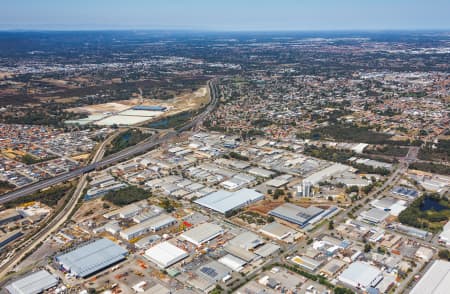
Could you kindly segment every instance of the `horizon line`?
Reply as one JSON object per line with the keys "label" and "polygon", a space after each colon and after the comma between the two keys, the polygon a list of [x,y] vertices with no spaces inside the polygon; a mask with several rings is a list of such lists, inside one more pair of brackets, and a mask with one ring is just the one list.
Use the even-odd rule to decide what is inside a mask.
{"label": "horizon line", "polygon": [[375,29],[377,28],[355,29],[346,28],[336,29],[207,29],[185,28],[107,28],[31,28],[2,28],[0,23],[0,32],[81,32],[85,31],[98,32],[129,31],[127,32],[138,31],[145,31],[149,32],[153,31],[158,32],[213,32],[221,33],[246,32],[250,33],[263,32],[307,32],[450,32],[450,28],[395,28],[383,28]]}

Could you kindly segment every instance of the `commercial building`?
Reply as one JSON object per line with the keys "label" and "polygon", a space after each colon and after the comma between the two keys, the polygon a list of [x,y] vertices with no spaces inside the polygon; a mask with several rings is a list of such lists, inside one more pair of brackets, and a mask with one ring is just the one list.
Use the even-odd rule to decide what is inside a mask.
{"label": "commercial building", "polygon": [[247,172],[252,175],[259,177],[266,178],[270,178],[270,177],[275,175],[276,173],[269,170],[264,169],[256,167],[253,167],[249,169],[248,168]]}
{"label": "commercial building", "polygon": [[254,253],[261,257],[265,258],[273,255],[279,251],[281,247],[273,243],[267,243],[263,245],[254,250]]}
{"label": "commercial building", "polygon": [[439,242],[445,244],[446,246],[450,246],[450,221],[448,221],[444,226],[442,231],[439,236]]}
{"label": "commercial building", "polygon": [[320,182],[324,181],[330,177],[336,174],[343,173],[347,171],[351,170],[351,167],[338,163],[336,163],[332,165],[313,174],[305,178],[303,181],[306,182],[310,183],[312,185],[316,185]]}
{"label": "commercial building", "polygon": [[140,105],[132,107],[132,110],[152,111],[157,111],[159,112],[168,110],[166,106],[151,106],[143,105]]}
{"label": "commercial building", "polygon": [[20,279],[16,280],[5,287],[7,291],[11,294],[34,294],[41,293],[46,290],[57,286],[59,282],[57,278],[45,270],[40,270]]}
{"label": "commercial building", "polygon": [[238,235],[227,243],[224,248],[225,251],[242,260],[246,262],[249,262],[259,257],[253,252],[255,248],[264,244],[264,240],[256,234],[252,232],[247,231]]}
{"label": "commercial building", "polygon": [[378,208],[373,207],[375,208],[372,208],[367,211],[365,211],[360,214],[363,219],[371,223],[375,223],[375,224],[383,222],[389,215],[390,214],[386,211]]}
{"label": "commercial building", "polygon": [[338,280],[345,284],[358,289],[366,290],[370,287],[375,287],[383,278],[382,272],[377,268],[369,264],[359,261],[353,263],[339,275]]}
{"label": "commercial building", "polygon": [[202,293],[210,293],[214,288],[217,283],[218,282],[227,278],[230,277],[231,269],[220,263],[216,261],[212,261],[199,267],[195,272],[195,275],[187,281],[187,283],[198,290]]}
{"label": "commercial building", "polygon": [[409,226],[407,226],[402,224],[398,224],[395,226],[396,230],[397,230],[408,235],[423,239],[425,239],[430,233],[424,230]]}
{"label": "commercial building", "polygon": [[156,265],[161,268],[166,268],[178,262],[187,257],[188,257],[188,253],[184,250],[178,247],[167,241],[158,244],[148,249],[145,253],[145,257]]}
{"label": "commercial building", "polygon": [[19,229],[11,232],[9,232],[3,235],[0,232],[0,252],[2,251],[5,246],[17,239],[23,235],[23,232]]}
{"label": "commercial building", "polygon": [[171,216],[167,214],[162,214],[157,216],[123,230],[120,232],[120,236],[126,240],[130,240],[137,237],[150,232],[155,232],[174,225],[177,223],[177,220]]}
{"label": "commercial building", "polygon": [[394,216],[398,216],[401,212],[407,208],[406,203],[406,201],[393,198],[394,197],[385,197],[383,198],[374,200],[370,203],[373,207],[386,211],[390,214]]}
{"label": "commercial building", "polygon": [[213,283],[217,283],[218,282],[231,273],[231,269],[227,267],[219,262],[216,261],[212,261],[202,266],[198,269],[196,271],[197,274]]}
{"label": "commercial building", "polygon": [[231,191],[235,191],[246,186],[247,186],[255,181],[257,179],[253,176],[242,173],[240,173],[235,175],[231,178],[221,183],[220,185],[224,188]]}
{"label": "commercial building", "polygon": [[321,268],[320,272],[330,277],[334,276],[337,273],[342,269],[343,269],[346,264],[345,262],[339,259],[332,258],[327,264],[326,264]]}
{"label": "commercial building", "polygon": [[403,187],[399,186],[395,186],[391,191],[392,193],[405,197],[413,199],[417,198],[419,196],[419,192],[416,190]]}
{"label": "commercial building", "polygon": [[0,213],[0,226],[6,224],[10,222],[13,222],[22,218],[22,216],[17,210],[13,209],[8,209],[1,212]]}
{"label": "commercial building", "polygon": [[436,260],[411,291],[410,294],[421,294],[425,293],[430,294],[440,294],[449,293],[450,285],[450,262],[441,260]]}
{"label": "commercial building", "polygon": [[271,215],[295,224],[299,225],[301,227],[305,227],[313,219],[321,214],[324,210],[320,208],[313,206],[306,208],[301,207],[290,203],[285,203],[270,211],[268,215]]}
{"label": "commercial building", "polygon": [[144,208],[134,203],[128,205],[113,211],[107,213],[103,215],[104,217],[108,219],[117,218],[130,218],[136,215],[142,211],[143,209]]}
{"label": "commercial building", "polygon": [[434,250],[430,248],[421,246],[417,251],[416,250],[415,257],[416,257],[423,260],[423,261],[427,262],[432,259],[432,258],[434,254]]}
{"label": "commercial building", "polygon": [[323,262],[321,261],[316,260],[307,256],[294,256],[291,261],[297,265],[303,268],[313,272],[315,271],[320,267]]}
{"label": "commercial building", "polygon": [[227,214],[234,210],[244,207],[250,204],[258,201],[264,199],[264,195],[252,189],[245,188],[234,192],[230,192],[223,190],[217,191],[195,201],[195,203],[207,208],[218,212],[223,214]]}
{"label": "commercial building", "polygon": [[266,225],[259,230],[261,233],[274,239],[281,240],[285,240],[292,236],[296,234],[296,231],[288,227],[277,222],[273,222]]}
{"label": "commercial building", "polygon": [[55,260],[60,264],[62,269],[67,271],[78,277],[85,277],[93,274],[125,259],[128,253],[128,251],[110,240],[106,239],[99,239],[56,257]]}
{"label": "commercial building", "polygon": [[155,285],[151,287],[142,293],[145,294],[171,294],[172,292],[171,290],[167,288],[160,284],[155,284]]}
{"label": "commercial building", "polygon": [[269,186],[277,188],[279,188],[285,185],[287,185],[292,178],[292,175],[286,174],[284,174],[276,177],[266,182],[266,185]]}
{"label": "commercial building", "polygon": [[180,237],[192,243],[197,246],[199,246],[215,238],[224,233],[224,230],[218,225],[211,223],[203,223],[198,226],[183,233]]}
{"label": "commercial building", "polygon": [[148,245],[150,245],[160,240],[162,238],[158,235],[152,235],[145,237],[141,239],[135,243],[133,244],[137,247],[135,248],[142,249],[148,247]]}
{"label": "commercial building", "polygon": [[247,262],[233,255],[229,254],[227,254],[218,260],[219,262],[233,270],[233,271],[240,272],[244,267]]}

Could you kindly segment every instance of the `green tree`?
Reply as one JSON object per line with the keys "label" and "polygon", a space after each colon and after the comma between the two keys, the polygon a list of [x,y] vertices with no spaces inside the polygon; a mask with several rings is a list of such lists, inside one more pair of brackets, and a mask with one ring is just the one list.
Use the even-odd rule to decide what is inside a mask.
{"label": "green tree", "polygon": [[330,220],[328,224],[328,230],[333,230],[334,228],[334,221],[332,220]]}
{"label": "green tree", "polygon": [[447,260],[450,260],[450,254],[449,250],[445,249],[441,250],[440,250],[438,254],[439,258]]}

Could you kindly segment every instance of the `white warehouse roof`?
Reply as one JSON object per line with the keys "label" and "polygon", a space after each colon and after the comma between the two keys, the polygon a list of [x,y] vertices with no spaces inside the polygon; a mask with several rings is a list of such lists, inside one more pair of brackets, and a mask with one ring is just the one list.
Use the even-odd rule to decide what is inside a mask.
{"label": "white warehouse roof", "polygon": [[198,246],[199,246],[204,243],[209,241],[220,235],[224,232],[222,228],[218,225],[211,223],[203,223],[196,227],[185,232],[181,235],[181,239],[182,238]]}
{"label": "white warehouse roof", "polygon": [[230,192],[223,190],[217,191],[195,201],[195,203],[218,212],[225,214],[233,210],[238,209],[245,206],[249,204],[263,199],[264,195],[252,189],[245,188],[234,192]]}
{"label": "white warehouse roof", "polygon": [[371,286],[373,287],[377,285],[381,280],[383,276],[382,275],[381,271],[377,268],[369,264],[362,262],[358,261],[353,263],[345,270],[342,273],[337,279],[342,282],[351,286],[366,289]]}
{"label": "white warehouse roof", "polygon": [[313,174],[304,179],[304,182],[309,182],[313,185],[315,185],[324,180],[336,174],[345,172],[351,170],[351,167],[349,166],[338,163],[336,163],[332,165]]}
{"label": "white warehouse roof", "polygon": [[58,279],[45,270],[40,270],[25,277],[15,281],[10,284],[6,287],[9,293],[14,294],[33,294],[40,293],[50,288],[55,287],[58,283]]}
{"label": "white warehouse roof", "polygon": [[436,260],[412,290],[409,294],[420,294],[424,293],[435,294],[444,294],[449,293],[450,285],[450,262],[441,260]]}
{"label": "white warehouse roof", "polygon": [[188,253],[184,250],[174,245],[167,241],[158,244],[145,251],[145,257],[157,265],[161,268],[166,268],[180,261],[188,256]]}
{"label": "white warehouse roof", "polygon": [[246,263],[247,262],[243,260],[230,254],[228,254],[217,260],[221,263],[233,270],[238,272],[242,270]]}

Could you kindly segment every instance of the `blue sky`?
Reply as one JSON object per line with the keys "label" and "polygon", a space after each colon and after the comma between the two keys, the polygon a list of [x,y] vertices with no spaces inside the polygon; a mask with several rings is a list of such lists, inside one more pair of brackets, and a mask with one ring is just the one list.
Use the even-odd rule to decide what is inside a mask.
{"label": "blue sky", "polygon": [[270,0],[124,0],[0,0],[0,29],[180,29],[203,30],[385,30],[450,29],[450,0],[444,0]]}

